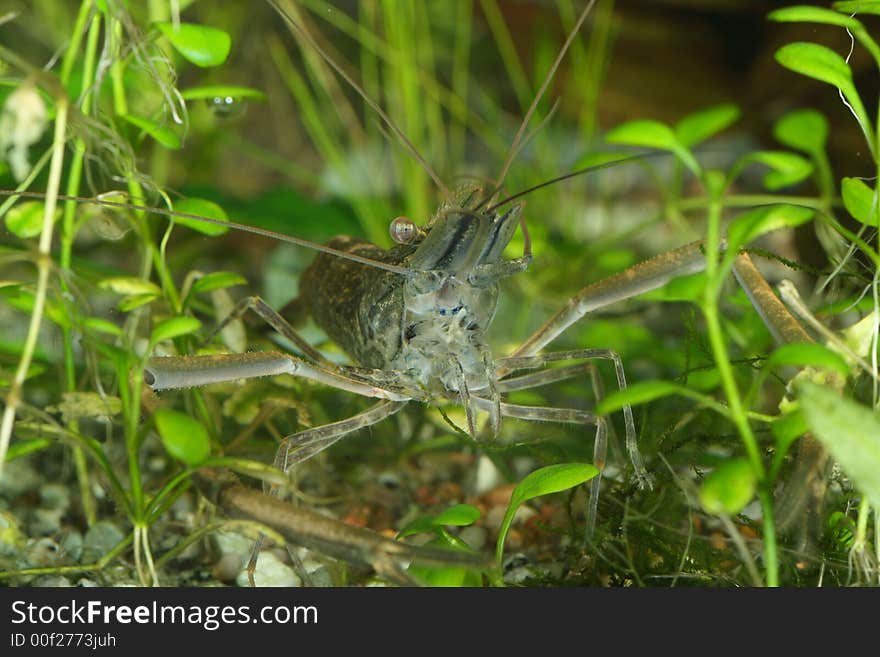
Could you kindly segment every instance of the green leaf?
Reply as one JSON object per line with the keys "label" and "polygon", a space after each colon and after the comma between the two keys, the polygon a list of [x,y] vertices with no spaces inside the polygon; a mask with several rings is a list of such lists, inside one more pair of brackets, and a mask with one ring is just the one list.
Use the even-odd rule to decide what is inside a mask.
{"label": "green leaf", "polygon": [[641,119],[626,122],[610,130],[605,136],[606,142],[633,146],[673,150],[680,146],[678,139],[672,129],[665,124],[658,121]]}
{"label": "green leaf", "polygon": [[809,6],[792,6],[773,11],[768,15],[768,19],[779,22],[802,22],[819,23],[844,27],[854,31],[863,27],[860,21],[825,8]]}
{"label": "green leaf", "polygon": [[231,39],[228,33],[219,29],[202,25],[186,23],[178,23],[177,28],[170,22],[155,23],[157,28],[165,36],[176,50],[186,59],[197,66],[202,67],[216,66],[223,63],[229,55],[231,44]]}
{"label": "green leaf", "polygon": [[117,336],[123,336],[123,330],[115,324],[102,318],[90,317],[84,320],[83,324],[84,328],[100,333]]}
{"label": "green leaf", "polygon": [[210,454],[210,442],[207,431],[200,423],[188,415],[168,408],[158,408],[155,414],[154,419],[165,449],[171,456],[183,462],[190,467],[194,467],[204,462]]}
{"label": "green leaf", "polygon": [[806,419],[799,407],[775,419],[771,424],[771,430],[777,440],[777,444],[786,446],[790,445],[793,441],[808,431],[809,427]]}
{"label": "green leaf", "polygon": [[201,327],[201,322],[195,318],[186,316],[170,317],[157,324],[153,330],[150,340],[151,347],[162,341],[171,339],[194,332]]}
{"label": "green leaf", "polygon": [[684,301],[698,303],[703,299],[706,281],[706,276],[704,272],[699,272],[691,275],[673,278],[661,288],[642,294],[640,298],[667,302]]}
{"label": "green leaf", "polygon": [[831,389],[805,381],[797,384],[801,408],[814,435],[821,441],[874,508],[880,508],[880,417],[869,408],[840,396]]}
{"label": "green leaf", "polygon": [[[15,459],[37,451],[40,451],[56,444],[56,441],[45,438],[38,438],[29,440],[17,441],[10,446],[5,456],[5,462],[9,462]],[[3,540],[0,540],[0,544],[2,544]]]}
{"label": "green leaf", "polygon": [[687,375],[686,384],[690,389],[708,392],[716,389],[721,386],[721,375],[717,368],[713,367],[708,369],[690,371]]}
{"label": "green leaf", "polygon": [[[37,201],[27,201],[18,204],[9,210],[5,217],[6,226],[9,231],[18,237],[24,239],[33,237],[38,235],[42,232],[43,216],[45,212],[45,203]],[[60,212],[56,211],[54,220],[58,219]]]}
{"label": "green leaf", "polygon": [[234,272],[222,271],[212,272],[203,276],[193,283],[191,290],[191,294],[203,293],[238,285],[247,285],[247,280],[242,276]]}
{"label": "green leaf", "polygon": [[723,104],[686,116],[675,127],[675,133],[679,142],[688,147],[692,147],[723,131],[738,120],[741,114],[739,108],[732,104]]}
{"label": "green leaf", "polygon": [[759,236],[786,227],[794,227],[805,223],[811,219],[814,213],[814,209],[786,204],[779,204],[755,209],[739,215],[730,223],[727,233],[727,246],[726,259],[735,258],[739,249],[752,241]]}
{"label": "green leaf", "polygon": [[699,492],[700,503],[708,513],[732,515],[738,513],[750,502],[754,495],[757,481],[754,471],[748,461],[741,458],[737,458],[724,463],[707,476],[702,485]]}
{"label": "green leaf", "polygon": [[792,444],[800,437],[804,435],[809,429],[806,419],[799,406],[774,420],[770,426],[772,432],[776,440],[776,449],[773,459],[773,466],[771,472],[771,478],[775,477],[782,465],[785,457]]}
{"label": "green leaf", "polygon": [[675,154],[695,175],[699,174],[700,168],[693,156],[678,139],[676,135],[670,127],[658,121],[650,120],[634,120],[620,125],[607,132],[604,139],[609,143],[666,150]]}
{"label": "green leaf", "polygon": [[444,525],[458,526],[467,526],[476,521],[480,516],[480,511],[475,507],[465,504],[458,504],[447,509],[436,516],[421,516],[406,525],[398,534],[399,538],[421,533],[427,533],[439,535],[445,535]]}
{"label": "green leaf", "polygon": [[[851,70],[845,60],[834,51],[826,47],[811,43],[798,42],[784,46],[776,52],[776,59],[782,65],[798,73],[836,86],[846,100],[864,135],[872,155],[876,157],[876,144],[872,122],[853,82]],[[856,31],[856,36],[863,41],[868,36],[863,29]],[[876,49],[876,44],[872,41],[868,42]]]}
{"label": "green leaf", "polygon": [[[480,574],[460,567],[426,567],[414,564],[408,568],[408,572],[424,585],[430,587],[447,587],[456,588],[481,586],[482,580]],[[427,545],[437,546],[439,542],[432,542]]]}
{"label": "green leaf", "polygon": [[627,405],[633,406],[646,403],[662,397],[678,394],[684,390],[683,386],[666,381],[656,380],[638,382],[629,386],[624,390],[617,390],[607,396],[600,401],[595,410],[598,415],[606,415],[621,409]]}
{"label": "green leaf", "polygon": [[[479,572],[467,568],[456,566],[425,566],[418,564],[413,564],[406,570],[427,586],[444,587],[480,586],[483,578]],[[468,552],[473,552],[465,543],[443,531],[426,545],[430,546]]]}
{"label": "green leaf", "polygon": [[435,524],[433,517],[427,516],[418,517],[418,518],[407,524],[398,532],[397,537],[402,538],[421,533],[435,534],[439,534],[441,527]]}
{"label": "green leaf", "polygon": [[117,305],[117,309],[122,312],[129,312],[133,310],[149,303],[156,299],[160,295],[154,294],[138,294],[124,297]]}
{"label": "green leaf", "polygon": [[755,162],[763,164],[772,170],[764,176],[763,183],[768,190],[775,191],[800,182],[807,178],[813,171],[813,164],[808,160],[796,154],[784,151],[759,151],[749,154],[745,159],[749,162]]}
{"label": "green leaf", "polygon": [[863,181],[857,178],[844,177],[841,182],[841,193],[844,205],[848,212],[859,222],[870,226],[875,225],[871,220],[872,215],[876,217],[876,210],[872,212],[875,200],[875,191]]}
{"label": "green leaf", "polygon": [[266,97],[263,92],[253,88],[230,85],[207,85],[187,89],[181,91],[181,97],[185,100],[210,100],[217,97],[231,97],[237,100],[252,100],[265,101]]}
{"label": "green leaf", "polygon": [[525,502],[536,497],[569,489],[584,483],[599,474],[599,470],[592,464],[574,463],[567,463],[543,467],[527,475],[514,489],[504,517],[502,521],[496,546],[496,559],[500,565],[503,552],[503,547],[506,536],[518,508]]}
{"label": "green leaf", "polygon": [[184,225],[205,235],[214,236],[228,232],[229,228],[225,226],[210,222],[202,221],[195,217],[205,217],[222,222],[229,222],[228,216],[223,208],[211,201],[198,198],[188,198],[175,202],[174,211],[195,216],[191,217],[174,216],[174,223]]}
{"label": "green leaf", "polygon": [[465,526],[469,525],[476,521],[480,516],[480,511],[476,507],[466,504],[457,504],[445,510],[436,516],[433,520],[433,524],[438,525]]}
{"label": "green leaf", "polygon": [[838,11],[849,14],[856,13],[880,15],[880,0],[847,0],[833,3],[833,8]]}
{"label": "green leaf", "polygon": [[852,73],[847,63],[839,54],[827,47],[812,43],[804,42],[796,42],[784,46],[777,50],[775,57],[778,63],[793,71],[814,79],[828,83],[843,90],[852,88]]}
{"label": "green leaf", "polygon": [[815,155],[824,151],[829,129],[827,120],[823,114],[815,110],[809,109],[803,109],[789,112],[778,120],[774,125],[774,135],[779,142],[789,147]]}
{"label": "green leaf", "polygon": [[606,415],[619,410],[628,405],[633,406],[646,403],[662,397],[674,395],[684,396],[695,400],[702,404],[719,410],[723,408],[712,399],[687,387],[667,381],[654,380],[640,382],[630,385],[625,390],[616,390],[609,394],[596,405],[596,413],[600,415]]}
{"label": "green leaf", "polygon": [[98,283],[99,288],[110,290],[118,294],[133,295],[149,294],[155,296],[161,295],[161,289],[153,283],[147,280],[136,277],[111,277],[103,280]]}
{"label": "green leaf", "polygon": [[826,525],[827,531],[827,536],[842,550],[848,550],[853,547],[855,540],[855,533],[857,530],[857,526],[854,520],[838,510],[829,515]]}
{"label": "green leaf", "polygon": [[776,349],[762,366],[768,371],[780,367],[788,366],[803,367],[813,367],[834,372],[845,378],[849,375],[849,366],[843,357],[836,352],[822,345],[814,343],[793,343],[783,345]]}
{"label": "green leaf", "polygon": [[811,43],[798,42],[784,46],[776,52],[776,59],[782,65],[798,73],[830,84],[838,88],[845,98],[865,137],[873,156],[875,152],[875,139],[871,121],[852,79],[852,73],[846,61],[834,51],[826,47]]}
{"label": "green leaf", "polygon": [[180,149],[182,144],[180,138],[171,128],[160,125],[150,120],[144,118],[126,114],[118,114],[120,118],[140,129],[168,149]]}

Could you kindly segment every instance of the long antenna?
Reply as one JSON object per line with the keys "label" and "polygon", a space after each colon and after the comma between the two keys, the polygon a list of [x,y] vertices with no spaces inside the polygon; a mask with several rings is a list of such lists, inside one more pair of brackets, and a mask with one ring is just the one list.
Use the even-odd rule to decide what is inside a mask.
{"label": "long antenna", "polygon": [[402,142],[408,151],[430,177],[444,197],[449,197],[451,193],[433,169],[421,155],[413,144],[382,108],[379,104],[375,102],[351,76],[324,50],[304,27],[295,22],[287,11],[279,4],[278,0],[267,0],[283,18],[293,32],[303,38],[336,72],[372,109]]}
{"label": "long antenna", "polygon": [[532,117],[563,59],[566,53],[590,11],[597,1],[591,0],[582,12],[562,47],[525,115],[511,145],[508,155],[500,173],[497,187],[501,187],[518,151],[519,144]]}
{"label": "long antenna", "polygon": [[614,167],[613,166],[634,162],[651,158],[670,155],[669,151],[652,151],[643,153],[621,157],[607,162],[593,165],[567,173],[532,186],[509,196],[488,207],[485,212],[490,213],[502,206],[512,201],[543,188],[584,174]]}
{"label": "long antenna", "polygon": [[[177,217],[190,219],[225,227],[300,246],[387,271],[406,276],[412,275],[413,270],[339,250],[334,248],[285,234],[261,228],[231,221],[225,221],[189,213],[129,203],[58,194],[57,199],[91,204],[107,207],[158,214],[172,218]],[[40,192],[5,190],[0,189],[0,195],[18,197],[41,199],[46,195]]]}

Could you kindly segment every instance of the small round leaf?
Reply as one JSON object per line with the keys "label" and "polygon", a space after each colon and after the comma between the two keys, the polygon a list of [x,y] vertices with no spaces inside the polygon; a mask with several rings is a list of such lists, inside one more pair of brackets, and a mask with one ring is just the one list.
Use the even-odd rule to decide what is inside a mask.
{"label": "small round leaf", "polygon": [[190,467],[194,467],[205,461],[210,453],[210,441],[206,430],[198,421],[183,413],[167,408],[159,408],[155,414],[155,423],[166,451],[173,457],[183,462]]}
{"label": "small round leaf", "polygon": [[203,276],[193,283],[191,290],[192,294],[203,293],[239,285],[247,285],[247,279],[237,273],[226,271],[210,272]]}
{"label": "small round leaf", "polygon": [[812,43],[804,42],[796,42],[784,46],[777,50],[775,57],[778,62],[785,67],[800,74],[825,82],[846,91],[852,88],[852,73],[847,63],[839,54],[827,47]]}
{"label": "small round leaf", "polygon": [[159,342],[181,336],[196,331],[201,326],[201,322],[195,318],[186,316],[170,317],[157,324],[153,331],[150,341],[151,345],[155,345]]}
{"label": "small round leaf", "polygon": [[29,201],[18,204],[8,211],[5,218],[6,226],[9,231],[20,238],[30,238],[40,234],[42,230],[43,218],[45,207],[44,203],[37,201]]}
{"label": "small round leaf", "polygon": [[166,148],[175,150],[181,148],[182,143],[178,135],[170,128],[166,127],[144,118],[126,114],[119,114],[120,118],[137,127],[150,136]]}
{"label": "small round leaf", "polygon": [[841,193],[844,206],[853,218],[866,225],[872,225],[871,217],[877,217],[874,207],[875,199],[875,191],[861,179],[846,177],[841,180]]}
{"label": "small round leaf", "polygon": [[708,513],[733,515],[740,512],[751,500],[755,493],[757,480],[751,465],[744,459],[738,458],[726,462],[719,467],[706,477],[700,489],[699,494],[700,503]]}
{"label": "small round leaf", "polygon": [[829,130],[828,122],[824,115],[815,110],[809,109],[790,111],[776,122],[773,129],[775,138],[786,146],[812,154],[820,153],[824,150]]}
{"label": "small round leaf", "polygon": [[219,29],[202,25],[186,23],[181,23],[176,26],[170,22],[156,23],[156,26],[182,56],[192,63],[200,67],[207,67],[216,66],[223,63],[229,55],[231,44],[231,39],[228,33]]}
{"label": "small round leaf", "polygon": [[721,132],[737,121],[741,114],[739,108],[732,104],[724,104],[709,108],[685,117],[675,126],[675,133],[679,141],[687,147],[692,147]]}
{"label": "small round leaf", "polygon": [[789,343],[781,346],[774,351],[764,365],[764,369],[770,370],[779,367],[788,366],[803,367],[810,366],[834,372],[845,378],[849,375],[849,366],[841,355],[825,346],[814,343]]}
{"label": "small round leaf", "polygon": [[503,552],[503,547],[506,536],[518,508],[525,502],[536,497],[569,489],[584,483],[599,474],[599,470],[593,464],[573,463],[567,463],[543,467],[527,475],[515,488],[513,492],[500,528],[496,546],[496,559],[500,563]]}
{"label": "small round leaf", "polygon": [[147,280],[136,277],[111,277],[103,280],[98,283],[99,288],[110,290],[118,294],[127,295],[134,295],[149,294],[155,296],[161,295],[161,289],[153,283]]}
{"label": "small round leaf", "polygon": [[[203,234],[213,236],[219,235],[228,232],[229,228],[217,222],[228,222],[228,217],[223,208],[211,201],[198,198],[188,198],[175,202],[173,211],[193,216],[174,216],[175,223],[186,226]],[[206,221],[201,218],[206,218],[214,221]]]}
{"label": "small round leaf", "polygon": [[480,518],[480,511],[476,507],[466,504],[457,504],[445,510],[436,516],[433,520],[434,525],[466,526],[471,524]]}
{"label": "small round leaf", "polygon": [[768,19],[779,22],[804,22],[817,23],[840,26],[852,30],[858,30],[863,28],[860,21],[832,10],[820,7],[804,6],[792,6],[776,10],[768,14]]}

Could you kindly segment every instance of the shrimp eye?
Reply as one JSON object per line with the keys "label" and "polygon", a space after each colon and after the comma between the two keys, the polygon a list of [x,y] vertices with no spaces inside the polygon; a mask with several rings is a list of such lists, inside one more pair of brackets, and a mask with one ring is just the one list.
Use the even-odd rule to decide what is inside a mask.
{"label": "shrimp eye", "polygon": [[390,235],[393,241],[399,244],[411,244],[416,238],[419,232],[415,223],[406,217],[396,217],[390,224],[389,229]]}

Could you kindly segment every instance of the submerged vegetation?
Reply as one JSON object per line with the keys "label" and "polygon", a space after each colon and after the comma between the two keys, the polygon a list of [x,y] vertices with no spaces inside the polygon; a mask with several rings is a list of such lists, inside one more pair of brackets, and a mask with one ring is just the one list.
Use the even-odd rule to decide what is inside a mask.
{"label": "submerged vegetation", "polygon": [[[496,361],[512,352],[584,286],[693,240],[702,240],[702,272],[677,276],[661,287],[586,315],[544,350],[613,349],[622,359],[630,386],[620,391],[612,363],[597,360],[595,373],[509,393],[512,404],[592,410],[610,422],[610,454],[594,458],[592,427],[505,419],[496,439],[485,429],[474,442],[461,403],[411,404],[400,414],[348,437],[284,475],[270,465],[281,438],[363,412],[371,400],[288,374],[155,394],[144,382],[144,368],[153,356],[277,350],[284,341],[248,314],[215,329],[247,295],[260,294],[273,308],[295,311],[299,277],[313,251],[227,228],[230,220],[320,243],[346,233],[389,248],[388,224],[401,215],[423,224],[444,199],[416,150],[448,188],[465,181],[492,190],[533,100],[587,2],[563,0],[548,5],[491,0],[421,3],[364,1],[341,8],[323,0],[264,3],[82,1],[22,3],[1,17],[0,240],[0,583],[19,586],[78,582],[187,584],[246,582],[242,569],[257,535],[283,546],[285,533],[262,516],[231,519],[208,500],[216,472],[235,471],[249,487],[281,486],[300,504],[397,539],[495,556],[494,565],[417,564],[408,575],[436,585],[875,585],[880,583],[880,378],[878,372],[880,116],[872,116],[880,66],[880,3],[866,0],[774,10],[766,27],[776,44],[761,67],[785,88],[801,79],[821,111],[780,90],[766,105],[748,104],[725,85],[694,89],[675,118],[647,104],[614,113],[616,63],[639,33],[636,13],[614,0],[597,1],[525,128],[501,194],[513,194],[582,168],[591,172],[529,192],[524,211],[534,259],[528,271],[502,280],[500,305],[489,335]],[[321,550],[261,554],[256,583],[362,584],[377,576],[371,559],[336,561]],[[630,406],[653,487],[638,487],[624,444],[624,408]],[[311,322],[296,328],[332,361],[347,357]],[[587,487],[604,466],[595,529],[587,532]],[[518,231],[505,255],[522,256],[526,241]],[[382,107],[413,148],[380,118],[372,102]],[[367,102],[339,74],[362,85]],[[746,256],[755,259],[781,303]]]}

